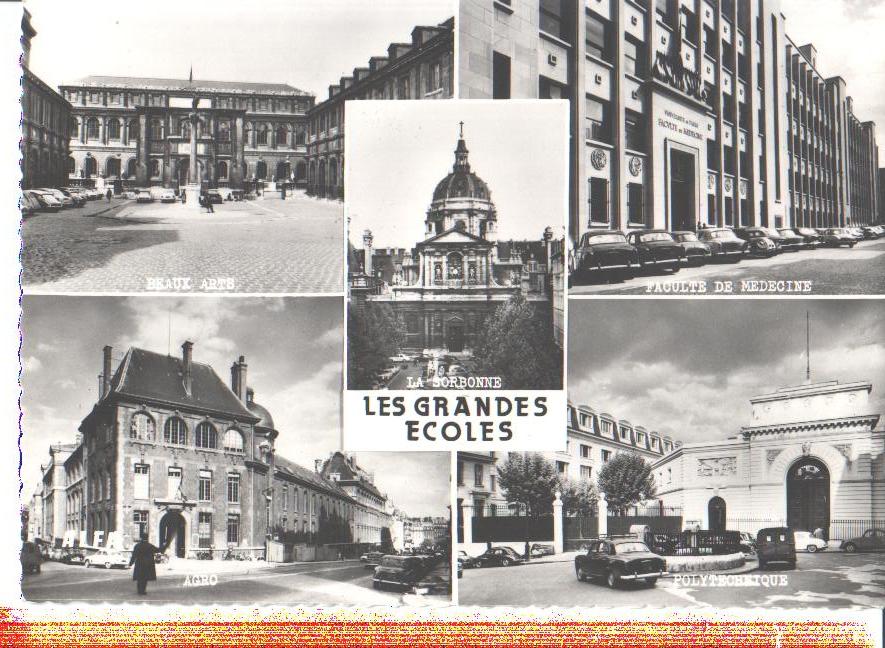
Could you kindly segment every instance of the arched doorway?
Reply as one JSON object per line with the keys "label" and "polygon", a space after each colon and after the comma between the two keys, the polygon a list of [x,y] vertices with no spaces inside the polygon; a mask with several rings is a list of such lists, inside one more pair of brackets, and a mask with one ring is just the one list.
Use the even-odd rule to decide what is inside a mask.
{"label": "arched doorway", "polygon": [[796,532],[802,530],[812,532],[819,528],[823,530],[824,536],[828,538],[830,518],[830,475],[826,465],[816,459],[807,457],[801,459],[792,465],[787,474],[787,525]]}
{"label": "arched doorway", "polygon": [[188,158],[181,158],[178,164],[177,175],[177,179],[179,186],[185,186],[188,182],[189,160]]}
{"label": "arched doorway", "polygon": [[112,157],[114,158],[108,158],[106,162],[106,178],[119,178],[121,171],[121,160],[118,158]]}
{"label": "arched doorway", "polygon": [[305,180],[306,172],[306,163],[302,161],[297,163],[295,171],[295,182],[302,182]]}
{"label": "arched doorway", "polygon": [[465,334],[465,330],[464,321],[458,317],[454,317],[447,322],[446,343],[448,351],[453,352],[460,352],[464,350]]}
{"label": "arched doorway", "polygon": [[290,176],[290,162],[279,162],[276,167],[276,181],[285,181],[289,180]]}
{"label": "arched doorway", "polygon": [[179,511],[169,511],[160,519],[159,534],[159,540],[161,546],[169,545],[172,549],[177,557],[185,558],[185,553],[186,527],[184,517]]}
{"label": "arched doorway", "polygon": [[726,531],[726,504],[723,498],[716,496],[709,500],[708,505],[708,529],[712,532],[720,533]]}
{"label": "arched doorway", "polygon": [[87,156],[84,160],[84,166],[83,164],[84,172],[86,177],[91,177],[96,175],[96,159],[91,156]]}
{"label": "arched doorway", "polygon": [[255,175],[256,179],[261,180],[265,180],[267,176],[267,166],[265,162],[260,159],[256,164],[255,171]]}

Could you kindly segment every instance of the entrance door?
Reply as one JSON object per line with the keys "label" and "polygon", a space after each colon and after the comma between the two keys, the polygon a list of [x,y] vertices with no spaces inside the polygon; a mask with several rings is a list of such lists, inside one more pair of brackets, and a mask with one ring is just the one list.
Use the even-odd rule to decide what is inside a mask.
{"label": "entrance door", "polygon": [[687,230],[695,231],[697,220],[696,216],[695,185],[695,158],[693,154],[671,149],[670,154],[670,222],[672,231]]}
{"label": "entrance door", "polygon": [[453,320],[448,322],[447,333],[447,349],[451,352],[460,352],[464,350],[464,323],[459,320]]}
{"label": "entrance door", "polygon": [[717,496],[710,499],[708,503],[708,525],[709,531],[719,533],[726,531],[726,502],[720,497]]}
{"label": "entrance door", "polygon": [[787,525],[794,531],[802,530],[812,532],[819,528],[828,537],[830,517],[830,478],[828,470],[824,464],[817,459],[805,458],[792,465],[787,476]]}
{"label": "entrance door", "polygon": [[169,545],[167,551],[172,550],[176,556],[181,558],[185,557],[185,520],[181,513],[176,511],[169,511],[160,519],[159,536],[161,546]]}

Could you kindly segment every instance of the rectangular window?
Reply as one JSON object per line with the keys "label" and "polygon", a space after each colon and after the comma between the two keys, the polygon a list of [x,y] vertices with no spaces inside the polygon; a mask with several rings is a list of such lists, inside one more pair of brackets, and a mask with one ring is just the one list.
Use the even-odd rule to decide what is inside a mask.
{"label": "rectangular window", "polygon": [[133,495],[135,499],[149,499],[150,495],[150,467],[146,464],[135,464],[134,469],[134,493]]}
{"label": "rectangular window", "polygon": [[428,73],[426,92],[429,93],[441,88],[441,62],[435,62],[430,64]]}
{"label": "rectangular window", "polygon": [[288,512],[288,496],[289,492],[287,483],[282,486],[282,512]]}
{"label": "rectangular window", "polygon": [[493,99],[509,99],[511,95],[511,64],[510,57],[495,51],[493,54]]}
{"label": "rectangular window", "polygon": [[557,472],[561,474],[565,474],[567,471],[568,467],[568,463],[560,461],[556,461],[556,464]]}
{"label": "rectangular window", "polygon": [[611,143],[611,124],[609,103],[593,97],[586,96],[586,116],[587,124],[585,135],[586,139],[607,143]]}
{"label": "rectangular window", "polygon": [[147,537],[148,533],[148,511],[141,510],[133,511],[133,521],[136,531],[136,538]]}
{"label": "rectangular window", "polygon": [[632,151],[641,152],[646,152],[646,145],[645,130],[642,121],[642,115],[629,110],[625,112],[625,140],[626,148]]}
{"label": "rectangular window", "polygon": [[611,458],[612,455],[611,451],[606,450],[602,450],[601,453],[601,457],[603,462],[608,462]]}
{"label": "rectangular window", "polygon": [[496,489],[496,476],[495,474],[491,474],[489,475],[490,485],[490,491],[495,493]]}
{"label": "rectangular window", "polygon": [[240,496],[239,492],[240,488],[240,475],[232,473],[228,475],[227,482],[227,499],[228,503],[240,503]]}
{"label": "rectangular window", "polygon": [[625,70],[627,73],[640,78],[644,78],[646,73],[646,65],[645,48],[643,44],[627,36],[624,43],[625,65]]}
{"label": "rectangular window", "polygon": [[592,178],[588,180],[589,190],[589,201],[590,223],[608,223],[608,181],[600,178]]}
{"label": "rectangular window", "polygon": [[629,223],[634,224],[645,224],[644,215],[644,196],[643,185],[636,183],[629,183],[627,194],[627,207]]}
{"label": "rectangular window", "polygon": [[457,485],[464,485],[463,478],[463,462],[459,461],[457,463]]}
{"label": "rectangular window", "polygon": [[714,225],[718,224],[717,217],[717,200],[715,194],[708,194],[708,204],[707,223]]}
{"label": "rectangular window", "polygon": [[734,213],[733,198],[725,196],[724,200],[725,210],[725,225],[730,227],[734,225]]}
{"label": "rectangular window", "polygon": [[620,427],[619,430],[620,438],[622,441],[627,440],[628,436],[628,429],[625,427]]}
{"label": "rectangular window", "polygon": [[198,517],[198,546],[201,548],[209,548],[212,544],[212,514],[208,512],[199,512]]}
{"label": "rectangular window", "polygon": [[587,12],[585,16],[585,42],[587,54],[610,63],[612,56],[609,34],[610,30],[609,25],[605,20],[593,14]]}
{"label": "rectangular window", "polygon": [[179,493],[182,481],[182,469],[178,467],[169,467],[167,474],[167,498],[172,499],[180,499],[180,493]]}
{"label": "rectangular window", "polygon": [[592,475],[592,466],[584,466],[583,464],[580,468],[581,475],[580,473],[581,478],[587,480],[591,479]]}
{"label": "rectangular window", "polygon": [[709,139],[706,141],[707,151],[707,163],[708,169],[719,171],[719,150],[718,141]]}
{"label": "rectangular window", "polygon": [[411,93],[410,89],[411,87],[410,80],[410,76],[404,76],[399,79],[398,84],[398,99],[411,99]]}
{"label": "rectangular window", "polygon": [[484,483],[483,472],[483,464],[474,464],[474,485],[482,487]]}
{"label": "rectangular window", "polygon": [[211,500],[211,483],[212,475],[211,471],[204,470],[200,470],[198,481],[198,499],[201,501],[207,501]]}
{"label": "rectangular window", "polygon": [[590,458],[591,454],[591,447],[582,443],[580,446],[580,456],[583,458]]}
{"label": "rectangular window", "polygon": [[561,40],[570,41],[569,36],[566,32],[566,25],[568,21],[563,18],[563,0],[540,0],[540,30]]}
{"label": "rectangular window", "polygon": [[230,544],[239,544],[240,532],[240,516],[235,514],[229,514],[227,521],[227,542]]}

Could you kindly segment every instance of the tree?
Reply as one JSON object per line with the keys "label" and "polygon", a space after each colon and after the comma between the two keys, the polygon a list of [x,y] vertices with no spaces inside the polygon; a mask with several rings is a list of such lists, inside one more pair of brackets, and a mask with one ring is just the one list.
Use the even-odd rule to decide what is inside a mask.
{"label": "tree", "polygon": [[555,493],[559,484],[559,479],[555,466],[539,453],[524,453],[510,452],[504,462],[500,463],[497,468],[498,484],[508,502],[523,505],[528,516],[536,517],[551,512]]}
{"label": "tree", "polygon": [[562,349],[555,344],[552,326],[552,317],[528,302],[522,293],[518,293],[496,309],[484,322],[477,337],[474,353],[475,374],[500,377],[504,389],[560,389],[562,385],[563,364]]}
{"label": "tree", "polygon": [[627,508],[645,500],[651,499],[656,496],[656,488],[650,465],[640,455],[633,453],[621,453],[614,456],[601,469],[598,479],[598,489],[605,494],[609,509],[623,516]]}
{"label": "tree", "polygon": [[377,374],[389,364],[389,357],[397,353],[405,339],[405,325],[401,318],[396,315],[390,305],[368,301],[360,308],[348,307],[348,386],[352,389],[370,389]]}
{"label": "tree", "polygon": [[598,493],[594,484],[586,479],[574,480],[563,477],[559,481],[558,487],[563,505],[563,511],[565,515],[591,516],[595,513],[598,500]]}

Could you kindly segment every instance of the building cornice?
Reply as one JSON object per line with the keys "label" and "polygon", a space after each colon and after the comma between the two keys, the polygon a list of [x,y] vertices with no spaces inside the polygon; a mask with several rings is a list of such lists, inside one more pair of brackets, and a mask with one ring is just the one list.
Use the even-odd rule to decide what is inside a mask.
{"label": "building cornice", "polygon": [[741,428],[741,434],[746,438],[753,436],[761,436],[781,433],[830,430],[844,428],[868,427],[873,431],[880,418],[879,413],[849,417],[843,417],[810,421],[789,423],[783,423],[761,426],[746,426]]}

